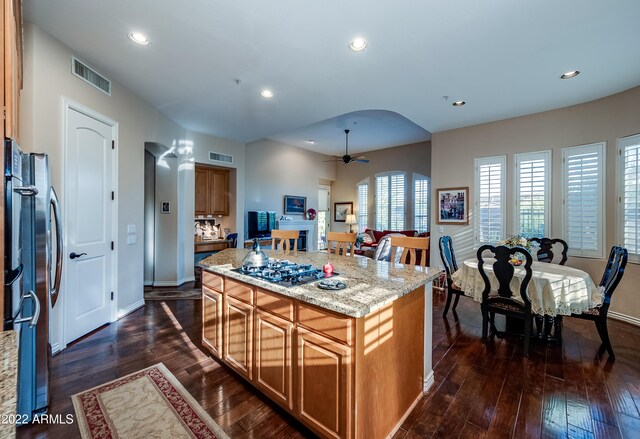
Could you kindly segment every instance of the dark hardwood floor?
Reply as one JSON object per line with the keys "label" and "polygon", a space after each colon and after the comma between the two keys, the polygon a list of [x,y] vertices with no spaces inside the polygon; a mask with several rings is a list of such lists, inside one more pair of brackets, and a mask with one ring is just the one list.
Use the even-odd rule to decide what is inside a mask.
{"label": "dark hardwood floor", "polygon": [[[608,362],[606,353],[598,357],[599,340],[593,323],[565,318],[563,345],[532,344],[530,358],[522,358],[522,342],[514,339],[499,339],[487,346],[480,341],[479,304],[468,298],[460,300],[457,321],[450,312],[447,320],[441,317],[445,297],[437,292],[434,296],[433,360],[435,372],[435,386],[419,403],[394,437],[399,438],[450,437],[522,438],[526,437],[635,438],[640,434],[640,328],[609,319],[609,329],[617,360],[613,363]],[[162,361],[195,398],[232,438],[296,438],[313,436],[308,430],[256,391],[226,367],[209,358],[202,349],[200,331],[201,301],[186,300],[182,301],[150,302],[142,309],[79,340],[51,360],[51,414],[73,413],[71,395]],[[31,425],[18,428],[17,438],[79,438],[78,427],[74,425]]]}

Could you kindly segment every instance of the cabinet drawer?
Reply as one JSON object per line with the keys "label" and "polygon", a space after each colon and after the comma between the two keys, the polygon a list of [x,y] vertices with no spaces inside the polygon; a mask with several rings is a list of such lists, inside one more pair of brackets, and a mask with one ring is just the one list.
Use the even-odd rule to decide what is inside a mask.
{"label": "cabinet drawer", "polygon": [[226,281],[225,290],[226,294],[235,298],[243,301],[250,304],[253,304],[253,289],[247,285],[227,278]]}
{"label": "cabinet drawer", "polygon": [[266,290],[257,289],[256,296],[256,305],[261,308],[288,320],[293,322],[293,302],[291,299],[265,291]]}
{"label": "cabinet drawer", "polygon": [[298,304],[298,320],[299,324],[303,325],[307,328],[331,337],[349,345],[353,345],[353,335],[354,321],[352,318],[335,315],[308,305]]}
{"label": "cabinet drawer", "polygon": [[209,272],[204,269],[202,275],[202,280],[203,284],[219,292],[224,292],[224,288],[223,277],[217,275]]}

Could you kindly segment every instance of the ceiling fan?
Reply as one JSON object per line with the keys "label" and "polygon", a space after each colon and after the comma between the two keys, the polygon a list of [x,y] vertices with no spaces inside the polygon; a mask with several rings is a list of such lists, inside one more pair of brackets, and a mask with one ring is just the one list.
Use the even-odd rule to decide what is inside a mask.
{"label": "ceiling fan", "polygon": [[348,137],[350,130],[346,129],[344,130],[346,138],[345,155],[341,156],[333,156],[337,158],[336,159],[324,161],[327,162],[335,162],[340,161],[345,164],[353,162],[364,163],[369,163],[369,160],[365,156],[361,155],[357,157],[353,157],[348,154]]}

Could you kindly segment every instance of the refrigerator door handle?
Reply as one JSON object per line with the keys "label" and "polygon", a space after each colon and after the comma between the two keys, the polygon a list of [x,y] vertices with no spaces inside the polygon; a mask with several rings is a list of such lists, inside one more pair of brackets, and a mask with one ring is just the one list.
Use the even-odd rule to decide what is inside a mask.
{"label": "refrigerator door handle", "polygon": [[38,194],[38,190],[36,186],[34,185],[30,185],[28,186],[24,186],[16,187],[15,186],[13,190],[17,193],[21,194],[23,196],[33,196]]}
{"label": "refrigerator door handle", "polygon": [[54,217],[56,225],[56,256],[57,260],[56,262],[55,279],[50,290],[50,294],[52,307],[54,307],[58,298],[62,272],[62,266],[64,257],[63,252],[63,246],[62,227],[60,211],[58,198],[52,186],[50,189],[50,195],[51,205],[53,209]]}
{"label": "refrigerator door handle", "polygon": [[[34,291],[29,291],[24,295],[21,298],[19,309],[15,317],[14,315],[13,322],[14,324],[21,323],[29,322],[29,327],[34,328],[39,320],[40,312],[40,303]],[[32,316],[18,319],[18,315],[22,312],[22,308],[24,303],[27,298],[31,298],[34,303],[34,311]]]}

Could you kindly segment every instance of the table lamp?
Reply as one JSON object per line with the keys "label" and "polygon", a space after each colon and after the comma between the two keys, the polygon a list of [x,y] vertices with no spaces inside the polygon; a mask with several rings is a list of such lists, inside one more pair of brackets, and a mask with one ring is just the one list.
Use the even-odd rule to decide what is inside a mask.
{"label": "table lamp", "polygon": [[354,214],[347,214],[346,216],[345,223],[349,225],[350,227],[349,232],[352,233],[352,226],[357,223],[356,215]]}

